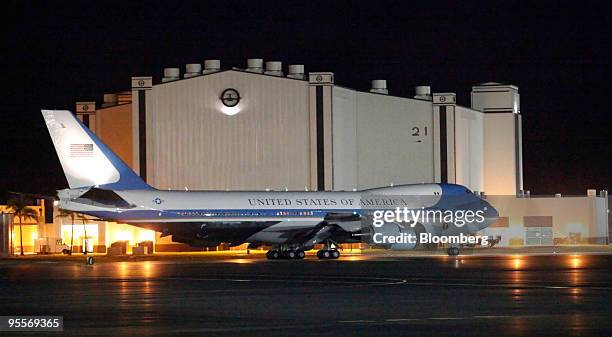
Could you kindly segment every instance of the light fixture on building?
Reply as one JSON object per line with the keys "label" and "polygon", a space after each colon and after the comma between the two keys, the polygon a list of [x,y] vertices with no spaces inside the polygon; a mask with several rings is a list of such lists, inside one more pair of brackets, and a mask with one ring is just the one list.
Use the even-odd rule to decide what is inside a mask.
{"label": "light fixture on building", "polygon": [[238,114],[241,110],[242,109],[238,106],[232,107],[222,106],[221,108],[221,112],[226,115],[231,116]]}

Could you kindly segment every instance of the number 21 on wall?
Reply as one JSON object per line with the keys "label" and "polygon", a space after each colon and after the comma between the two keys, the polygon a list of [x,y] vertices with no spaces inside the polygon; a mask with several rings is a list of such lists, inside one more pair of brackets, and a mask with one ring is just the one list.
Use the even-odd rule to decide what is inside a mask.
{"label": "number 21 on wall", "polygon": [[[411,129],[412,131],[412,136],[421,136],[420,131],[421,133],[421,129],[420,128],[415,126]],[[427,136],[428,134],[428,127],[426,126],[424,127],[423,128],[423,136]]]}

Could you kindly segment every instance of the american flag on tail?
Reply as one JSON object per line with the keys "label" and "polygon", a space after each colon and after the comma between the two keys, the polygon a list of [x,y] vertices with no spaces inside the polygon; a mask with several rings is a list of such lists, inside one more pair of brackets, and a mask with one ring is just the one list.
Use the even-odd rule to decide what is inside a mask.
{"label": "american flag on tail", "polygon": [[92,157],[93,155],[93,144],[70,144],[70,157],[77,158],[85,158]]}

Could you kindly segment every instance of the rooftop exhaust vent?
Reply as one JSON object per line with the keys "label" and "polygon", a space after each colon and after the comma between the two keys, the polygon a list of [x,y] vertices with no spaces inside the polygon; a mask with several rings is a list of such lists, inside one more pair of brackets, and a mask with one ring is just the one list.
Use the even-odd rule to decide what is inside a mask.
{"label": "rooftop exhaust vent", "polygon": [[112,94],[104,94],[103,97],[103,102],[102,107],[117,105],[119,100],[118,97],[118,95],[114,93],[110,93]]}
{"label": "rooftop exhaust vent", "polygon": [[266,64],[266,70],[264,74],[276,76],[283,76],[282,67],[282,62],[278,61],[267,61]]}
{"label": "rooftop exhaust vent", "polygon": [[212,73],[220,71],[221,64],[219,59],[211,59],[209,60],[205,60],[204,63],[204,69],[202,73],[205,74]]}
{"label": "rooftop exhaust vent", "polygon": [[263,73],[263,59],[257,58],[247,59],[247,67],[246,71],[256,73]]}
{"label": "rooftop exhaust vent", "polygon": [[427,100],[431,101],[432,99],[430,86],[416,86],[415,89],[415,94],[414,98],[418,99]]}
{"label": "rooftop exhaust vent", "polygon": [[202,71],[202,67],[201,64],[197,63],[199,64],[186,64],[186,71],[184,75],[184,78],[187,78],[196,76],[200,75]]}
{"label": "rooftop exhaust vent", "polygon": [[374,93],[383,94],[388,94],[388,92],[386,80],[372,80],[371,83],[371,87],[370,92]]}
{"label": "rooftop exhaust vent", "polygon": [[180,78],[180,72],[179,68],[164,68],[164,76],[162,79],[162,81],[163,83],[177,80]]}
{"label": "rooftop exhaust vent", "polygon": [[295,64],[293,65],[289,65],[288,68],[288,73],[287,77],[297,79],[305,79],[304,66],[304,65],[299,64]]}

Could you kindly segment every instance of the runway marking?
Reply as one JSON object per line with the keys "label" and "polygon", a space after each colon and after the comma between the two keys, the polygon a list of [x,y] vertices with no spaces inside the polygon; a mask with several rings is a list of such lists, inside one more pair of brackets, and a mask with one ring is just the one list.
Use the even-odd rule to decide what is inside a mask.
{"label": "runway marking", "polygon": [[369,323],[380,324],[402,322],[434,321],[457,320],[491,319],[518,318],[536,318],[549,317],[553,316],[557,317],[559,315],[545,314],[539,315],[476,315],[472,316],[452,317],[434,317],[412,318],[392,318],[380,320],[349,320],[337,321],[337,323]]}
{"label": "runway marking", "polygon": [[377,321],[371,320],[348,320],[344,321],[339,321],[339,323],[374,323]]}
{"label": "runway marking", "polygon": [[477,316],[471,316],[474,318],[491,319],[502,318],[511,318],[515,316],[505,315],[476,315]]}
{"label": "runway marking", "polygon": [[469,283],[451,283],[429,282],[413,281],[409,280],[405,280],[405,285],[424,286],[450,286],[471,287],[494,288],[500,288],[504,289],[508,288],[531,289],[549,289],[553,290],[566,289],[572,289],[577,288],[589,290],[612,290],[612,287],[599,286],[579,285],[569,285],[555,286],[549,285],[515,284],[508,283],[504,284],[491,284]]}
{"label": "runway marking", "polygon": [[[349,277],[347,281],[339,280],[313,280],[301,279],[292,277],[288,278],[253,279],[214,278],[201,278],[187,277],[183,278],[177,277],[163,277],[152,279],[155,280],[174,280],[179,281],[183,280],[192,281],[216,281],[239,282],[294,282],[299,283],[324,284],[349,285],[355,287],[362,287],[373,286],[406,284],[408,281],[404,279],[382,278],[355,278],[351,281]],[[256,277],[271,277],[268,275],[252,275]]]}

